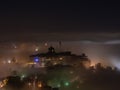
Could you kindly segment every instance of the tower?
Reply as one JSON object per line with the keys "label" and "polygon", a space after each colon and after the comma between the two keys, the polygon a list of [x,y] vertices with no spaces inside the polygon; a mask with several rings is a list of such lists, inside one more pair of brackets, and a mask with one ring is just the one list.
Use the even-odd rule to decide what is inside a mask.
{"label": "tower", "polygon": [[55,53],[55,49],[51,46],[52,47],[48,48],[48,52],[51,53]]}

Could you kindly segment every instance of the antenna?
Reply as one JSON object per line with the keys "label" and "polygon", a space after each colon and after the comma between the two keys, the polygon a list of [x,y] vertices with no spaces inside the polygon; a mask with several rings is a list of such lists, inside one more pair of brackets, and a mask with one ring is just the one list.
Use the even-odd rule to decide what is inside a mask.
{"label": "antenna", "polygon": [[62,43],[63,42],[59,41],[59,48],[60,52],[62,48]]}

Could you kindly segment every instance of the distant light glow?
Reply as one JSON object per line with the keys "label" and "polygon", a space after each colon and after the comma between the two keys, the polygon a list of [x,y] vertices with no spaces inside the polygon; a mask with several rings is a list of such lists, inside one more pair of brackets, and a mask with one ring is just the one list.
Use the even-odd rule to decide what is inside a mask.
{"label": "distant light glow", "polygon": [[42,86],[41,81],[39,84],[38,82],[38,87],[41,88]]}
{"label": "distant light glow", "polygon": [[70,70],[70,74],[73,74],[75,72],[71,71]]}
{"label": "distant light glow", "polygon": [[63,58],[61,57],[58,59],[63,60]]}
{"label": "distant light glow", "polygon": [[8,60],[9,65],[11,62],[11,60]]}
{"label": "distant light glow", "polygon": [[57,62],[54,62],[54,65],[57,65]]}
{"label": "distant light glow", "polygon": [[59,85],[58,83],[57,87],[61,87],[60,83]]}
{"label": "distant light glow", "polygon": [[14,46],[15,50],[17,47],[18,46]]}
{"label": "distant light glow", "polygon": [[39,48],[35,48],[36,53],[38,50],[39,52]]}
{"label": "distant light glow", "polygon": [[34,60],[34,62],[39,62],[39,57],[35,57]]}
{"label": "distant light glow", "polygon": [[43,61],[41,64],[41,67],[45,67],[45,63]]}
{"label": "distant light glow", "polygon": [[113,66],[118,68],[120,71],[120,58],[118,57],[111,57],[111,62]]}
{"label": "distant light glow", "polygon": [[29,81],[28,85],[31,86],[32,85]]}
{"label": "distant light glow", "polygon": [[20,76],[23,78],[25,78],[25,75]]}
{"label": "distant light glow", "polygon": [[91,67],[96,65],[96,63],[95,62],[91,62],[90,67],[91,65]]}
{"label": "distant light glow", "polygon": [[13,45],[14,49],[17,49],[17,47],[14,43]]}
{"label": "distant light glow", "polygon": [[69,82],[65,82],[65,86],[69,86]]}
{"label": "distant light glow", "polygon": [[48,43],[45,43],[45,46],[48,46]]}
{"label": "distant light glow", "polygon": [[23,74],[21,77],[21,81],[22,80],[27,76]]}

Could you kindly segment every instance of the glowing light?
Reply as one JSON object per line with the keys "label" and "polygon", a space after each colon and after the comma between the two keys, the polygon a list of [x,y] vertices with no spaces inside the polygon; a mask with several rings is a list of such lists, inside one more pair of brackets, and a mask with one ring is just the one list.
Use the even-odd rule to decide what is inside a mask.
{"label": "glowing light", "polygon": [[39,48],[35,48],[36,53],[38,50],[39,52]]}
{"label": "glowing light", "polygon": [[22,75],[21,78],[22,81],[25,77],[25,75]]}
{"label": "glowing light", "polygon": [[80,88],[78,85],[77,88]]}
{"label": "glowing light", "polygon": [[70,74],[73,74],[75,72],[71,71],[70,70]]}
{"label": "glowing light", "polygon": [[58,59],[63,60],[63,58],[61,57]]}
{"label": "glowing light", "polygon": [[25,75],[20,76],[23,78],[25,78]]}
{"label": "glowing light", "polygon": [[57,62],[54,62],[54,65],[57,65]]}
{"label": "glowing light", "polygon": [[61,87],[61,85],[59,84],[56,86]]}
{"label": "glowing light", "polygon": [[6,85],[8,80],[6,79],[2,80],[4,81],[0,81],[0,88],[2,88]]}
{"label": "glowing light", "polygon": [[92,61],[90,65],[91,67],[96,65],[98,62]]}
{"label": "glowing light", "polygon": [[47,42],[46,44],[45,42],[45,46],[48,46]]}
{"label": "glowing light", "polygon": [[114,67],[117,67],[120,71],[120,60],[119,62],[120,59],[117,57],[111,57],[111,62]]}
{"label": "glowing light", "polygon": [[13,45],[13,46],[16,50],[17,46],[14,44]]}
{"label": "glowing light", "polygon": [[9,65],[11,62],[11,60],[8,60]]}
{"label": "glowing light", "polygon": [[45,67],[45,63],[43,61],[41,64],[41,67]]}
{"label": "glowing light", "polygon": [[67,82],[66,81],[65,86],[69,86],[69,82]]}
{"label": "glowing light", "polygon": [[39,57],[35,57],[34,60],[34,62],[39,62]]}
{"label": "glowing light", "polygon": [[6,85],[8,80],[6,79],[4,80],[3,81],[4,85]]}
{"label": "glowing light", "polygon": [[38,82],[38,87],[41,88],[42,86],[41,81],[39,84]]}
{"label": "glowing light", "polygon": [[4,87],[3,86],[1,81],[0,84],[0,88]]}
{"label": "glowing light", "polygon": [[31,86],[32,85],[29,81],[28,85]]}
{"label": "glowing light", "polygon": [[28,62],[30,63],[26,63],[29,64],[37,64],[34,62]]}
{"label": "glowing light", "polygon": [[0,87],[1,88],[5,85],[1,84]]}
{"label": "glowing light", "polygon": [[14,46],[15,50],[17,47],[18,46]]}

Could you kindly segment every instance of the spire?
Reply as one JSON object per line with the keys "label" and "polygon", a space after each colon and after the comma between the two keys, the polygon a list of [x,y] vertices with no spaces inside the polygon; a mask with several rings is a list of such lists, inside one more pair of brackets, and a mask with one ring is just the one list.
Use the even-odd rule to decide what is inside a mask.
{"label": "spire", "polygon": [[55,50],[52,46],[48,48],[48,52],[51,53],[55,53]]}

